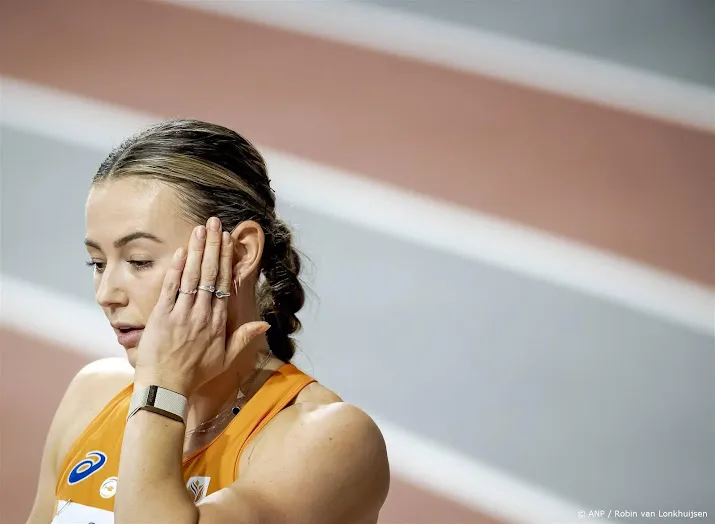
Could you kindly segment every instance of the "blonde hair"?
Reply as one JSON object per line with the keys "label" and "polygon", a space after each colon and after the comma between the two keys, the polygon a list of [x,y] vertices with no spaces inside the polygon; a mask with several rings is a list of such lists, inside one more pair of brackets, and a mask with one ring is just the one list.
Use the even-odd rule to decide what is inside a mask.
{"label": "blonde hair", "polygon": [[158,180],[174,188],[181,203],[181,213],[190,221],[197,224],[204,223],[210,216],[218,216],[225,230],[231,231],[242,221],[254,220],[264,229],[265,243],[257,295],[258,309],[263,319],[272,326],[267,335],[270,348],[277,357],[286,362],[291,360],[295,352],[295,342],[291,335],[302,327],[295,314],[304,306],[305,293],[299,278],[301,266],[300,256],[293,246],[291,230],[275,213],[275,196],[271,188],[264,159],[254,146],[239,134],[222,126],[194,120],[169,120],[149,128],[127,140],[109,154],[92,180],[94,184],[125,177],[133,177]]}

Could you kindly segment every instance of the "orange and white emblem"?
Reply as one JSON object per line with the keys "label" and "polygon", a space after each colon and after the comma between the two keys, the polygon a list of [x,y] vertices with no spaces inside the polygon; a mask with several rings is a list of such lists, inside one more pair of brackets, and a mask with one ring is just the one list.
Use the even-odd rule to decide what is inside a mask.
{"label": "orange and white emblem", "polygon": [[111,498],[115,495],[117,486],[117,478],[115,475],[114,477],[110,477],[105,480],[102,484],[100,488],[100,496],[106,499]]}

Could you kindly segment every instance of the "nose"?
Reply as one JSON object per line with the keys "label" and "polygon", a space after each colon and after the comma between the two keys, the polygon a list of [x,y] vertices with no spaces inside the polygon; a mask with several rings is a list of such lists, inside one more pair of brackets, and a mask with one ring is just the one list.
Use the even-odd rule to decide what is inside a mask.
{"label": "nose", "polygon": [[121,279],[117,272],[112,270],[108,265],[102,274],[96,287],[95,296],[97,303],[103,308],[110,308],[127,306],[127,295],[121,284]]}

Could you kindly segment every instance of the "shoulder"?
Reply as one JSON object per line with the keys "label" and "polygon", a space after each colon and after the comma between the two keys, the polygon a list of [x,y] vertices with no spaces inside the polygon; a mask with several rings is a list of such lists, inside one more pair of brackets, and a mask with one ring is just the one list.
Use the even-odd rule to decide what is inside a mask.
{"label": "shoulder", "polygon": [[[302,403],[289,408],[283,415],[284,439],[308,451],[312,451],[316,460],[335,470],[335,464],[339,463],[346,474],[353,477],[367,471],[371,471],[371,481],[375,480],[373,473],[383,470],[387,474],[387,453],[383,436],[378,426],[370,416],[357,406],[342,402],[336,402],[328,404]],[[350,482],[359,482],[360,478],[350,478]]]}
{"label": "shoulder", "polygon": [[71,446],[90,423],[118,393],[132,382],[133,374],[133,369],[124,358],[106,358],[89,363],[78,372],[70,383],[62,400],[56,412],[55,421],[58,427],[58,440],[54,444],[57,460],[57,466],[60,466]]}
{"label": "shoulder", "polygon": [[87,364],[79,371],[78,375],[90,376],[98,374],[116,376],[122,376],[126,377],[129,374],[133,373],[133,369],[126,359],[122,357],[108,357],[93,361]]}
{"label": "shoulder", "polygon": [[105,358],[87,364],[78,372],[71,382],[63,399],[60,408],[67,412],[71,412],[76,418],[77,422],[81,424],[83,429],[120,391],[131,383],[133,378],[133,369],[125,359],[119,358]]}
{"label": "shoulder", "polygon": [[[293,424],[321,406],[326,406],[343,402],[337,394],[318,382],[312,382],[303,388],[291,403],[279,413],[259,432],[250,440],[240,459],[239,468],[243,475],[255,454],[260,455],[282,441]],[[261,448],[257,452],[256,448]]]}
{"label": "shoulder", "polygon": [[342,399],[334,392],[318,382],[312,382],[303,388],[297,396],[293,404],[310,403],[324,405],[338,402],[342,402]]}
{"label": "shoulder", "polygon": [[[73,408],[93,417],[118,393],[132,382],[134,370],[124,358],[105,358],[90,363],[84,366],[75,376],[68,387],[66,395],[62,402]],[[94,409],[97,413],[91,413]]]}
{"label": "shoulder", "polygon": [[[285,409],[270,423],[266,427],[263,447],[270,453],[268,442],[276,440],[287,440],[305,445],[322,447],[326,445],[340,447],[358,442],[384,448],[384,442],[382,434],[373,419],[357,406],[342,402],[334,402],[323,404],[312,402],[302,402]],[[322,441],[327,438],[327,442]]]}
{"label": "shoulder", "polygon": [[342,402],[319,403],[301,402],[283,410],[261,433],[260,437],[245,459],[237,485],[265,486],[265,500],[271,500],[275,494],[273,507],[289,508],[294,515],[314,516],[317,508],[330,508],[329,515],[342,516],[341,522],[367,522],[378,513],[387,496],[390,476],[386,447],[381,431],[371,417],[358,407]]}

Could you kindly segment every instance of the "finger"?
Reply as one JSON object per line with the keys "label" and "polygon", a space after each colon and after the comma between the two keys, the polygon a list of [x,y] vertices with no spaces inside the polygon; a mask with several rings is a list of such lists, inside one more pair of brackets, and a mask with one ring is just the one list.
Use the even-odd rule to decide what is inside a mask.
{"label": "finger", "polygon": [[234,333],[231,337],[226,346],[225,365],[227,368],[247,345],[257,337],[267,332],[270,327],[268,323],[261,321],[256,321],[241,325]]}
{"label": "finger", "polygon": [[180,247],[175,253],[170,267],[165,275],[157,306],[167,313],[172,311],[175,305],[178,291],[180,284],[182,272],[186,261],[186,250]]}
{"label": "finger", "polygon": [[[199,284],[203,286],[215,286],[219,270],[219,262],[222,240],[221,227],[221,223],[219,219],[215,217],[211,217],[207,223],[207,235],[201,264]],[[199,290],[197,296],[194,308],[199,317],[203,318],[211,313],[212,300],[214,295],[213,291]]]}
{"label": "finger", "polygon": [[200,270],[206,236],[206,230],[203,225],[195,227],[189,240],[189,246],[184,269],[181,278],[180,296],[177,299],[175,307],[185,312],[189,311],[195,300],[196,294],[191,292],[197,289],[200,274]]}
{"label": "finger", "polygon": [[[218,276],[216,282],[216,298],[213,302],[213,311],[214,327],[216,331],[222,328],[226,320],[228,297],[230,292],[233,266],[233,245],[230,234],[224,230],[222,236],[222,240]],[[218,297],[223,294],[222,298]]]}

